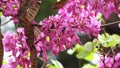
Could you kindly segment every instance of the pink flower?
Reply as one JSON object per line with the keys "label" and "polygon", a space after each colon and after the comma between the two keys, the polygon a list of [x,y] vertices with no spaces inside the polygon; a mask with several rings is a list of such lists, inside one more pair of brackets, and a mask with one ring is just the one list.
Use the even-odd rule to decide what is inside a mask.
{"label": "pink flower", "polygon": [[120,27],[120,22],[118,25],[119,29]]}
{"label": "pink flower", "polygon": [[20,5],[18,4],[20,4],[19,0],[8,0],[6,1],[7,0],[0,2],[5,5],[1,6],[3,7],[3,15],[6,16],[15,16],[17,14],[20,7]]}
{"label": "pink flower", "polygon": [[12,52],[12,59],[10,56],[9,59],[8,64],[9,68],[15,68],[20,64],[22,68],[26,67],[29,68],[30,68],[30,60],[28,55],[29,53],[29,49],[26,43],[26,38],[24,34],[24,29],[22,28],[18,28],[17,30],[17,34],[16,34],[9,32],[4,35],[3,42],[5,49],[6,52]]}
{"label": "pink flower", "polygon": [[118,14],[119,19],[120,18],[120,14]]}
{"label": "pink flower", "polygon": [[17,39],[18,39],[16,35],[9,32],[5,34],[3,39],[3,43],[5,47],[5,51],[7,52],[15,49],[17,41]]}
{"label": "pink flower", "polygon": [[12,17],[11,20],[13,20],[16,25],[18,22],[17,18],[16,20],[16,14],[17,16],[20,6],[20,0],[1,0],[0,3],[0,8],[2,8],[2,11],[3,15],[7,17],[7,16],[11,16]]}
{"label": "pink flower", "polygon": [[[106,56],[104,60],[103,59],[104,63],[101,61],[100,62],[99,68],[106,68],[104,67],[108,68],[112,68],[113,60],[113,58],[111,57]],[[104,64],[105,62],[105,66]]]}
{"label": "pink flower", "polygon": [[[100,67],[101,68],[105,68],[104,66],[106,66],[106,68],[115,68],[119,68],[120,66],[120,53],[117,53],[115,56],[115,61],[114,61],[114,57],[112,57],[106,56],[104,60],[104,63],[101,61],[100,62],[99,68]],[[114,66],[113,64],[114,63]],[[113,65],[113,66],[112,67],[112,65]],[[105,63],[105,65],[104,64]]]}

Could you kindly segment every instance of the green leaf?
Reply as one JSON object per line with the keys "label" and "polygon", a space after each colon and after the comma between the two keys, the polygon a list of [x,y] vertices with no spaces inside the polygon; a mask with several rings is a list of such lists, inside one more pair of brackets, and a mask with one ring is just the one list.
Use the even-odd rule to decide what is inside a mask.
{"label": "green leaf", "polygon": [[114,47],[117,43],[115,38],[113,37],[115,36],[110,36],[108,40],[106,41],[108,42],[107,47],[112,47],[110,46]]}
{"label": "green leaf", "polygon": [[67,52],[70,56],[71,55],[76,51],[73,49],[68,49]]}
{"label": "green leaf", "polygon": [[107,45],[106,41],[105,36],[100,35],[98,36],[99,42],[99,44],[102,44],[103,46],[107,46]]}
{"label": "green leaf", "polygon": [[92,45],[95,46],[98,42],[97,38],[96,40],[95,38],[92,42]]}
{"label": "green leaf", "polygon": [[47,68],[57,68],[52,64],[47,64]]}
{"label": "green leaf", "polygon": [[8,62],[4,60],[3,59],[3,64],[7,64]]}
{"label": "green leaf", "polygon": [[88,64],[83,64],[85,65],[81,68],[98,68],[98,65],[94,65]]}
{"label": "green leaf", "polygon": [[102,44],[102,46],[107,47],[113,47],[117,45],[118,44],[120,44],[120,36],[115,34],[112,35],[106,34],[107,36],[106,37],[103,35],[99,35],[98,40],[99,38],[99,44]]}
{"label": "green leaf", "polygon": [[57,0],[58,3],[60,0]]}
{"label": "green leaf", "polygon": [[102,14],[100,13],[98,13],[96,17],[97,21],[98,20],[102,18]]}
{"label": "green leaf", "polygon": [[78,53],[81,52],[81,47],[83,50],[83,45],[76,44],[74,48],[73,47],[74,52]]}
{"label": "green leaf", "polygon": [[21,66],[19,65],[17,65],[17,68],[21,68]]}
{"label": "green leaf", "polygon": [[114,39],[118,45],[119,43],[120,45],[120,36],[116,34],[113,34]]}
{"label": "green leaf", "polygon": [[81,48],[82,45],[76,44],[74,48],[75,50],[79,50],[77,49]]}
{"label": "green leaf", "polygon": [[98,50],[99,49],[95,47],[93,50],[93,52],[97,52]]}
{"label": "green leaf", "polygon": [[93,49],[93,47],[92,42],[88,42],[84,45],[84,49],[87,51],[92,51]]}
{"label": "green leaf", "polygon": [[75,52],[79,53],[80,52],[80,48],[83,46],[79,44],[76,44],[73,49],[68,49],[67,52],[70,56],[71,55],[75,53]]}
{"label": "green leaf", "polygon": [[90,61],[94,59],[94,53],[91,53],[87,55],[84,59],[88,61]]}
{"label": "green leaf", "polygon": [[56,60],[52,60],[50,61],[54,64],[55,68],[63,68],[62,64],[58,61]]}
{"label": "green leaf", "polygon": [[0,12],[0,16],[2,16],[2,12]]}
{"label": "green leaf", "polygon": [[42,60],[42,57],[39,57],[39,60]]}
{"label": "green leaf", "polygon": [[90,55],[90,52],[83,49],[83,46],[82,48],[81,46],[80,51],[77,55],[76,53],[76,57],[80,59],[84,59],[89,53]]}

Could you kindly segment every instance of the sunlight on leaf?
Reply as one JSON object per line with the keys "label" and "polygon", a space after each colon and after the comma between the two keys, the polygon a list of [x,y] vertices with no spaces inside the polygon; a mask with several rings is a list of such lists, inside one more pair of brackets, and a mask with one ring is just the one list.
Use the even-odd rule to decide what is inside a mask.
{"label": "sunlight on leaf", "polygon": [[102,44],[102,46],[107,47],[113,47],[117,45],[118,44],[120,44],[120,36],[115,34],[112,35],[106,34],[107,35],[106,38],[103,34],[98,36],[99,42],[99,44]]}
{"label": "sunlight on leaf", "polygon": [[88,42],[84,45],[84,49],[87,51],[92,51],[93,49],[92,42]]}
{"label": "sunlight on leaf", "polygon": [[85,65],[81,68],[98,68],[98,65],[94,65],[88,64],[83,64]]}
{"label": "sunlight on leaf", "polygon": [[94,53],[92,53],[88,54],[85,58],[85,60],[90,61],[94,59]]}
{"label": "sunlight on leaf", "polygon": [[7,64],[8,62],[7,61],[3,61],[3,64]]}
{"label": "sunlight on leaf", "polygon": [[17,68],[21,68],[20,64],[19,66],[18,64]]}
{"label": "sunlight on leaf", "polygon": [[0,16],[2,16],[2,12],[0,12]]}
{"label": "sunlight on leaf", "polygon": [[90,52],[83,49],[85,48],[81,47],[79,51],[80,51],[77,55],[76,53],[76,57],[79,58],[83,59],[84,58],[89,54],[90,54]]}
{"label": "sunlight on leaf", "polygon": [[68,49],[67,52],[70,56],[71,55],[76,51],[73,49]]}
{"label": "sunlight on leaf", "polygon": [[54,64],[55,68],[63,68],[62,64],[58,61],[56,60],[52,60],[50,61]]}

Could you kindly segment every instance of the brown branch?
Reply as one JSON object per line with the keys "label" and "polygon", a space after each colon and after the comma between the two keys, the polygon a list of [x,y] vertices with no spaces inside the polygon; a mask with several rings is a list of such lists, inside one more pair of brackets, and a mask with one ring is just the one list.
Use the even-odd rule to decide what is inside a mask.
{"label": "brown branch", "polygon": [[1,33],[0,34],[0,68],[1,68],[3,60],[4,50],[2,40],[3,37]]}
{"label": "brown branch", "polygon": [[120,22],[120,21],[115,21],[117,22],[106,23],[108,24],[102,24],[101,26],[102,28],[108,26],[116,24],[119,24]]}
{"label": "brown branch", "polygon": [[34,26],[38,27],[42,27],[42,25],[38,24],[31,24]]}
{"label": "brown branch", "polygon": [[29,0],[23,0],[21,4],[20,9],[17,16],[18,16],[18,18],[20,22],[24,28],[25,30],[25,34],[27,38],[26,40],[27,44],[30,49],[30,54],[31,68],[37,68],[38,65],[36,64],[38,64],[37,59],[37,54],[36,49],[34,45],[34,27],[33,27],[31,22],[33,21],[35,17],[39,10],[41,2],[43,1],[41,0],[34,0],[36,1],[31,0],[27,1]]}
{"label": "brown branch", "polygon": [[[4,50],[4,49],[2,41],[3,35],[2,37],[1,31],[1,27],[0,30],[0,68],[1,68],[3,60]],[[0,25],[1,23],[1,18],[0,20]]]}
{"label": "brown branch", "polygon": [[9,23],[11,20],[9,20],[0,25],[0,27],[5,25]]}
{"label": "brown branch", "polygon": [[[115,21],[117,22],[114,22],[103,24],[99,27],[103,28],[111,25],[118,24],[120,23],[120,21]],[[32,24],[33,26],[42,27],[42,25],[38,24]],[[72,28],[76,28],[78,26],[72,26]]]}
{"label": "brown branch", "polygon": [[78,68],[81,68],[82,66],[82,61],[81,63],[82,59],[78,59]]}
{"label": "brown branch", "polygon": [[113,62],[112,66],[114,67],[116,61],[115,58],[115,53],[113,48],[111,46],[111,50],[113,54]]}
{"label": "brown branch", "polygon": [[44,62],[41,68],[46,68],[46,64],[48,63]]}

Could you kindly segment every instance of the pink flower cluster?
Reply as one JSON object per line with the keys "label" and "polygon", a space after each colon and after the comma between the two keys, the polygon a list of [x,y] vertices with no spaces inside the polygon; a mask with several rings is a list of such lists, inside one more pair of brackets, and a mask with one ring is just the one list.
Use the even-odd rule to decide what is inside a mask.
{"label": "pink flower cluster", "polygon": [[19,65],[23,68],[27,68],[25,67],[30,68],[30,62],[29,53],[29,49],[26,43],[26,38],[24,34],[23,28],[18,28],[17,31],[17,35],[13,33],[11,33],[9,32],[4,35],[3,41],[5,52],[12,52],[12,54],[13,55],[9,56],[9,60],[7,65],[3,65],[2,68],[17,68],[18,64]]}
{"label": "pink flower cluster", "polygon": [[[96,36],[97,37],[100,31],[101,22],[96,20],[96,16],[99,12],[103,14],[106,17],[104,18],[108,18],[112,12],[114,12],[118,13],[118,0],[69,0],[66,5],[65,5],[58,10],[58,14],[51,16],[48,18],[46,18],[38,24],[42,25],[43,26],[39,27],[40,33],[39,35],[35,37],[35,39],[34,43],[38,53],[38,57],[41,51],[42,53],[43,61],[47,61],[47,51],[52,51],[52,53],[56,55],[60,52],[65,50],[68,48],[72,48],[74,44],[79,43],[80,43],[80,40],[77,35],[77,32],[80,33],[83,31],[90,37],[92,35]],[[10,63],[13,67],[11,68],[15,68],[18,64],[22,65],[23,68],[27,66],[30,67],[30,61],[28,56],[27,58],[24,56],[27,56],[29,52],[29,48],[27,47],[26,40],[23,29],[17,29],[18,35],[12,34],[13,33],[8,33],[4,36],[3,41],[5,47],[5,51],[7,52],[12,51],[12,54],[15,59],[15,61],[14,62],[12,58],[10,61]],[[0,3],[0,7],[3,7],[3,11],[2,11],[4,16],[11,16],[15,17],[16,16],[18,12],[20,7],[19,8],[20,1],[18,0],[1,0]]]}
{"label": "pink flower cluster", "polygon": [[18,11],[20,7],[20,1],[18,0],[0,0],[0,9],[1,7],[3,11],[2,11],[4,16],[13,16],[17,15]]}
{"label": "pink flower cluster", "polygon": [[100,62],[99,68],[119,68],[120,66],[120,53],[118,53],[114,56],[116,57],[113,57],[105,56],[104,63],[101,61]]}
{"label": "pink flower cluster", "polygon": [[52,51],[52,53],[56,55],[60,52],[66,50],[68,48],[72,48],[74,44],[79,43],[80,43],[80,40],[77,35],[77,31],[79,33],[83,31],[89,36],[92,34],[97,37],[98,33],[99,34],[101,22],[96,20],[95,17],[95,12],[89,4],[85,5],[83,4],[78,0],[72,0],[70,1],[64,6],[60,9],[58,10],[58,14],[57,14],[53,16],[48,17],[50,18],[45,18],[44,20],[39,23],[39,24],[43,26],[39,28],[40,32],[41,32],[39,36],[35,39],[37,39],[36,43],[37,41],[36,45],[42,48],[38,50],[42,50],[43,60],[45,61],[47,60],[46,53],[48,51]]}
{"label": "pink flower cluster", "polygon": [[[42,52],[43,60],[45,61],[47,60],[46,53],[48,50],[52,51],[55,55],[62,51],[66,50],[68,48],[72,48],[75,43],[80,43],[80,41],[76,33],[76,32],[80,32],[84,31],[90,38],[91,34],[97,37],[100,31],[101,22],[96,20],[96,18],[95,18],[98,13],[102,13],[105,17],[106,18],[108,18],[112,12],[114,12],[118,13],[118,1],[116,0],[91,0],[93,1],[87,0],[69,0],[66,5],[65,5],[58,10],[58,14],[57,14],[53,16],[48,17],[50,18],[46,18],[38,24],[42,25],[43,26],[39,28],[40,32],[41,32],[36,39],[38,41],[36,41],[37,46],[41,48]],[[112,11],[109,11],[110,10]]]}
{"label": "pink flower cluster", "polygon": [[2,10],[3,15],[7,17],[7,16],[11,16],[12,17],[11,20],[13,20],[16,25],[18,23],[18,19],[17,21],[16,16],[19,10],[20,6],[20,0],[0,0],[0,7]]}
{"label": "pink flower cluster", "polygon": [[98,12],[102,13],[105,17],[105,18],[109,18],[110,14],[113,12],[117,13],[118,15],[119,11],[118,9],[119,5],[119,0],[75,0],[81,2],[81,4],[85,4],[84,5],[88,4],[93,8],[91,9],[95,9],[94,10],[97,14]]}
{"label": "pink flower cluster", "polygon": [[[56,16],[51,16],[48,18],[47,18],[40,22],[40,24],[43,26],[38,29],[42,32],[41,33],[37,38],[38,39],[36,40],[40,42],[36,43],[38,46],[42,48],[42,52],[45,53],[46,53],[46,50],[50,50],[51,51],[56,55],[60,52],[66,50],[68,48],[72,48],[74,44],[79,43],[80,43],[79,37],[77,36],[75,32],[74,32],[72,27],[68,27],[63,25],[64,23],[59,15],[54,15]],[[45,55],[44,53],[43,55]]]}
{"label": "pink flower cluster", "polygon": [[93,6],[91,6],[88,2],[87,4],[87,0],[86,1],[84,0],[86,2],[84,2],[81,0],[70,0],[63,8],[59,9],[58,14],[59,14],[61,18],[61,22],[62,21],[64,26],[67,27],[73,27],[74,29],[74,31],[78,31],[79,32],[83,31],[88,35],[90,36],[92,34],[95,36],[97,36],[100,30],[100,28],[101,22],[96,20],[95,15],[96,17],[96,13],[97,14],[93,8]]}
{"label": "pink flower cluster", "polygon": [[[96,12],[98,12],[102,13],[105,17],[106,18],[108,19],[111,13],[114,12],[118,14],[119,10],[118,11],[119,4],[119,0],[94,0],[96,1],[92,0],[88,2]],[[86,2],[87,2],[87,1],[86,0]]]}

